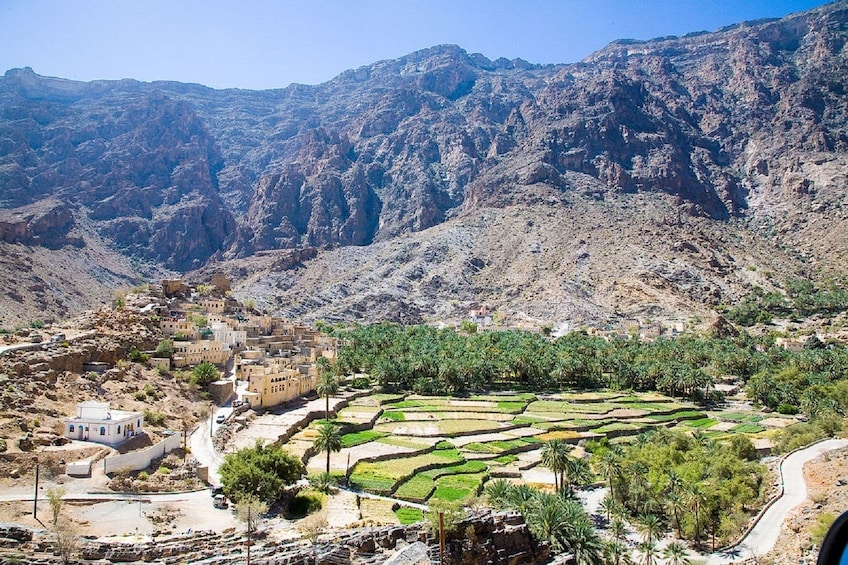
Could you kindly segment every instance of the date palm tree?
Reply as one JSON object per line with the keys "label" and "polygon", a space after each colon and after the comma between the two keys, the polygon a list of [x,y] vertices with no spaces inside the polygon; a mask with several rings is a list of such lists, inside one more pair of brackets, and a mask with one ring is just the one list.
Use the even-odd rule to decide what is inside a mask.
{"label": "date palm tree", "polygon": [[560,492],[563,488],[563,481],[565,469],[568,464],[569,453],[572,449],[571,445],[560,439],[555,438],[546,442],[542,449],[541,458],[542,465],[548,468],[553,472],[555,481],[555,489]]}
{"label": "date palm tree", "polygon": [[325,358],[321,357],[316,364],[318,372],[318,379],[316,385],[316,391],[318,395],[325,397],[325,420],[329,420],[329,397],[338,393],[339,389],[339,383],[331,368],[329,361]]}
{"label": "date palm tree", "polygon": [[318,452],[326,451],[326,473],[330,474],[330,452],[339,452],[342,448],[342,442],[338,427],[329,422],[324,422],[318,426],[318,435],[313,442],[313,445]]}
{"label": "date palm tree", "polygon": [[637,545],[637,550],[642,556],[641,565],[654,565],[656,559],[659,555],[659,549],[655,541],[643,541]]}
{"label": "date palm tree", "polygon": [[700,520],[701,516],[702,508],[706,501],[705,495],[699,484],[693,482],[685,485],[688,508],[693,511],[695,528],[694,535],[694,541],[697,548],[700,544],[701,524]]}
{"label": "date palm tree", "polygon": [[628,565],[632,564],[632,560],[630,556],[630,552],[626,545],[620,541],[614,540],[605,544],[604,550],[605,562],[611,565]]}
{"label": "date palm tree", "polygon": [[603,543],[591,523],[586,520],[577,520],[571,524],[567,534],[570,546],[569,550],[574,556],[575,561],[577,565],[594,565],[602,561],[603,551]]}
{"label": "date palm tree", "polygon": [[659,518],[653,514],[648,514],[640,518],[637,528],[642,536],[644,541],[651,542],[657,540],[663,530],[662,524]]}
{"label": "date palm tree", "polygon": [[484,493],[489,504],[498,509],[506,509],[509,505],[510,491],[512,487],[508,480],[500,478],[502,479],[495,479],[487,483],[484,489]]}
{"label": "date palm tree", "polygon": [[666,560],[666,565],[688,565],[690,562],[684,545],[678,541],[674,541],[667,546],[663,552],[663,556]]}
{"label": "date palm tree", "polygon": [[610,498],[615,499],[614,481],[620,476],[620,459],[614,451],[610,450],[606,450],[597,461],[597,468],[599,473],[607,480],[610,493]]}
{"label": "date palm tree", "polygon": [[623,543],[627,537],[627,524],[623,519],[619,517],[615,517],[610,524],[609,531],[610,536],[613,540],[618,541]]}
{"label": "date palm tree", "polygon": [[593,476],[591,468],[586,460],[567,455],[561,472],[560,483],[561,491],[569,496],[574,496],[574,487],[586,484],[592,480]]}

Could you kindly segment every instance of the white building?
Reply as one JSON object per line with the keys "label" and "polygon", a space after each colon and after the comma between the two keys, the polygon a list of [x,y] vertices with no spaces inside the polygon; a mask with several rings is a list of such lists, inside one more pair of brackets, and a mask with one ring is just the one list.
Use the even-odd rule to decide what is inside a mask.
{"label": "white building", "polygon": [[214,340],[228,345],[232,349],[240,349],[244,347],[247,339],[247,332],[244,330],[236,330],[231,328],[226,323],[220,322],[210,322],[209,326],[212,331]]}
{"label": "white building", "polygon": [[66,419],[64,436],[70,439],[95,442],[114,446],[133,436],[144,432],[143,425],[144,418],[142,413],[116,410],[110,410],[109,403],[92,401],[78,403],[75,417]]}

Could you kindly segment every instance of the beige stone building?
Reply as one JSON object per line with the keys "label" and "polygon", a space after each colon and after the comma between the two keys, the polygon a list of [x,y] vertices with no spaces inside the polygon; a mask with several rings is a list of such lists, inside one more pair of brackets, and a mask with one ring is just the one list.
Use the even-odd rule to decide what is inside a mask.
{"label": "beige stone building", "polygon": [[270,407],[299,398],[313,391],[316,385],[317,376],[312,365],[291,365],[284,359],[270,359],[267,363],[259,364],[241,364],[239,378],[248,381],[247,393],[243,394],[243,399],[253,407]]}
{"label": "beige stone building", "polygon": [[217,341],[209,340],[201,340],[197,341],[174,341],[173,366],[178,368],[197,365],[204,362],[208,362],[217,365],[224,365],[228,360],[232,353],[231,349],[225,344]]}
{"label": "beige stone building", "polygon": [[195,339],[197,336],[197,327],[193,322],[183,319],[166,318],[160,321],[160,328],[165,335],[169,336],[180,335],[188,339]]}

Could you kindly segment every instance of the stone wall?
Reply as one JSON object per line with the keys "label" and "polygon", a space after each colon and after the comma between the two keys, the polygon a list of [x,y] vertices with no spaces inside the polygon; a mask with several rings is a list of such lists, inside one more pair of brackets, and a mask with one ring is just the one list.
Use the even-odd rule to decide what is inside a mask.
{"label": "stone wall", "polygon": [[182,439],[180,433],[174,433],[158,443],[145,449],[111,457],[104,458],[104,473],[111,473],[126,470],[132,471],[141,470],[147,468],[152,460],[162,457],[166,454],[180,447]]}

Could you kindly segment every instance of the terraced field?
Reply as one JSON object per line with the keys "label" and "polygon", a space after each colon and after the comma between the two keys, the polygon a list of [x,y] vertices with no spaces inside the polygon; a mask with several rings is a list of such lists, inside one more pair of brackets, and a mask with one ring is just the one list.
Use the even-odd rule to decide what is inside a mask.
{"label": "terraced field", "polygon": [[[528,394],[494,394],[459,398],[407,395],[377,394],[356,399],[333,422],[341,426],[343,450],[331,456],[331,469],[335,474],[345,476],[354,488],[422,505],[437,500],[467,502],[481,491],[484,483],[491,477],[502,477],[529,482],[553,482],[552,475],[539,465],[542,444],[555,437],[576,445],[580,440],[607,437],[612,441],[625,441],[658,426],[673,427],[714,437],[726,437],[735,433],[762,435],[765,416],[747,411],[707,413],[692,405],[657,394],[638,394],[607,392],[584,392],[539,396]],[[412,520],[421,511],[378,503],[385,515],[390,507],[399,521]],[[315,437],[314,424],[291,438],[290,443],[302,449]],[[316,454],[308,462],[309,472],[322,471],[326,461],[324,454]]]}

